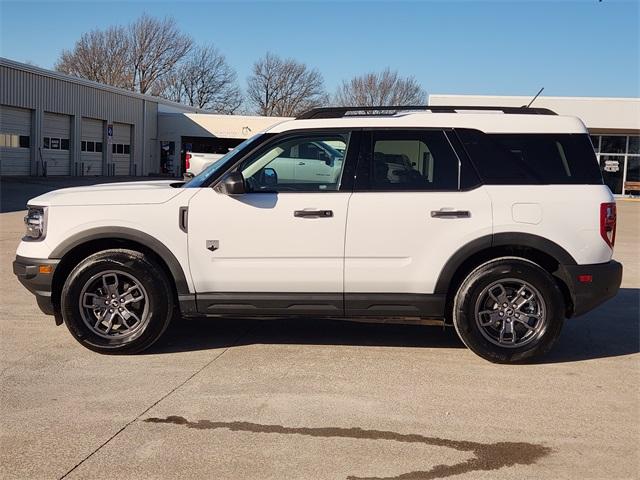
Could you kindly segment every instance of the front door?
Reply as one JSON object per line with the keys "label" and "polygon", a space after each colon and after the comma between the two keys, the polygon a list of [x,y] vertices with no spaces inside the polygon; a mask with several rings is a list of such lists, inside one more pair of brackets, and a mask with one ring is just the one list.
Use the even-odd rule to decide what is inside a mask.
{"label": "front door", "polygon": [[310,142],[317,145],[341,143],[349,156],[350,134],[337,132],[318,135],[291,134],[275,139],[245,160],[236,168],[245,178],[247,193],[240,195],[226,195],[205,187],[189,202],[189,250],[190,268],[197,295],[199,312],[211,314],[240,314],[265,313],[282,314],[311,313],[338,315],[343,314],[343,294],[344,242],[348,201],[352,191],[342,188],[343,158],[328,162],[336,167],[327,175],[312,175],[307,171],[296,177],[300,164],[327,160],[316,157],[318,150],[307,148]]}

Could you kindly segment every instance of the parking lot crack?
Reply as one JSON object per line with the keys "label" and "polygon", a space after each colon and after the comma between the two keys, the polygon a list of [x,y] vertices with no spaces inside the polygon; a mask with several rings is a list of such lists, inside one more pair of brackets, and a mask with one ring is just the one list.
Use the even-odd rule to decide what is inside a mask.
{"label": "parking lot crack", "polygon": [[230,349],[238,345],[242,338],[248,334],[252,327],[249,327],[238,336],[233,343],[225,348],[220,352],[181,382],[155,401],[134,418],[128,422],[96,448],[60,477],[59,480],[63,480],[117,437],[130,426],[152,409],[166,399],[215,362]]}

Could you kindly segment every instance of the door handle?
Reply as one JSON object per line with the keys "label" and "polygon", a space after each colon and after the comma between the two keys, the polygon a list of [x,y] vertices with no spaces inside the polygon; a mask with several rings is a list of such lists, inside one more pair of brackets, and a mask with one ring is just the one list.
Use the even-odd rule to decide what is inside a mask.
{"label": "door handle", "polygon": [[307,164],[304,162],[299,162],[298,164],[299,166],[303,166]]}
{"label": "door handle", "polygon": [[333,217],[333,210],[295,210],[294,213],[294,217],[305,218],[329,218]]}
{"label": "door handle", "polygon": [[431,210],[431,218],[470,218],[471,214],[469,210],[444,210]]}

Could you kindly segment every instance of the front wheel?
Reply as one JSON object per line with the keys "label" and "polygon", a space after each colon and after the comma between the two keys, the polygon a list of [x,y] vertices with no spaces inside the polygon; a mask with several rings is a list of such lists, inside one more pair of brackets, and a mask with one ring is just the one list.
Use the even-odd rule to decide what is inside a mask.
{"label": "front wheel", "polygon": [[470,273],[460,287],[455,298],[453,312],[453,322],[458,334],[465,345],[482,358],[497,363],[516,363],[542,355],[549,351],[559,336],[564,320],[564,304],[561,291],[549,273],[534,263],[523,259],[511,258],[501,258],[485,263]]}
{"label": "front wheel", "polygon": [[123,249],[114,249],[96,253],[83,260],[72,270],[63,287],[61,299],[61,310],[66,325],[74,338],[84,346],[99,353],[114,354],[137,353],[147,348],[157,341],[169,324],[173,316],[174,306],[172,291],[166,275],[160,266],[140,252]]}

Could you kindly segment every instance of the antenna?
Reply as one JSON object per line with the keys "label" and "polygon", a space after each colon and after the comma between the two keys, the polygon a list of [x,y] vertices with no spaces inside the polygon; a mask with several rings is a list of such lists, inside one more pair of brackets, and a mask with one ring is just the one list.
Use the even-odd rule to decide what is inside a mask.
{"label": "antenna", "polygon": [[543,86],[534,97],[528,105],[522,107],[525,108],[530,108],[530,107],[542,92],[543,92],[544,88]]}

